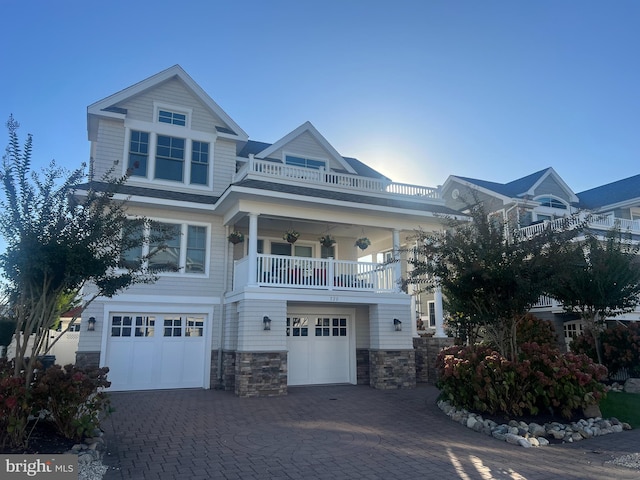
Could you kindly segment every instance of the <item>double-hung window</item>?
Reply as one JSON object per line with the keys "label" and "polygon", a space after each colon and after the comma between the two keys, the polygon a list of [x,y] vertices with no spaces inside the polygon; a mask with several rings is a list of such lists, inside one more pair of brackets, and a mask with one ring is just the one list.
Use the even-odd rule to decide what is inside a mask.
{"label": "double-hung window", "polygon": [[143,222],[136,220],[129,220],[122,233],[123,250],[121,255],[120,266],[124,268],[139,268],[143,259],[149,271],[162,271],[192,273],[206,273],[207,248],[207,241],[208,235],[206,226],[196,225],[188,225],[160,222],[155,222],[150,230],[145,230]]}
{"label": "double-hung window", "polygon": [[168,237],[164,241],[160,242],[152,238],[149,247],[150,258],[148,264],[150,270],[156,270],[174,271],[178,269],[180,265],[181,230],[181,226],[177,224],[170,224],[162,223],[155,227],[155,232],[152,232],[152,237],[160,235],[162,231]]}
{"label": "double-hung window", "polygon": [[207,185],[208,183],[209,145],[208,142],[193,141],[192,144],[191,167],[190,180],[190,184]]}
{"label": "double-hung window", "polygon": [[157,139],[155,169],[155,178],[182,182],[184,177],[185,140],[181,138],[159,135],[158,134]]}
{"label": "double-hung window", "polygon": [[205,273],[206,248],[206,228],[202,226],[187,225],[187,240],[185,272],[190,273]]}
{"label": "double-hung window", "polygon": [[147,177],[147,171],[149,148],[149,133],[140,131],[131,131],[129,146],[128,165],[129,173],[133,176],[138,176]]}

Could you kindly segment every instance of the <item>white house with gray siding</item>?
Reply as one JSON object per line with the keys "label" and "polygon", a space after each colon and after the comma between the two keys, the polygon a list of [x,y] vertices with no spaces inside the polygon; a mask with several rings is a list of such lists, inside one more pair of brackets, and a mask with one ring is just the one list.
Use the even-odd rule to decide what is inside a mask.
{"label": "white house with gray siding", "polygon": [[[173,226],[175,235],[168,248],[152,259],[153,264],[175,266],[177,271],[163,274],[154,285],[136,285],[118,296],[93,302],[82,316],[96,318],[94,331],[81,330],[76,362],[110,367],[111,390],[186,388],[225,388],[241,396],[286,395],[288,385],[367,384],[380,389],[412,387],[415,383],[415,306],[410,295],[400,290],[401,262],[386,262],[381,259],[400,259],[402,248],[418,228],[429,230],[441,228],[439,214],[455,215],[435,188],[395,183],[356,159],[342,156],[309,121],[272,143],[254,141],[177,65],[92,104],[88,108],[88,138],[91,143],[91,172],[94,182],[114,168],[116,175],[132,172],[122,193],[129,197],[130,211]],[[228,239],[230,232],[242,232],[244,241],[233,244]],[[365,251],[355,245],[357,238],[367,237],[371,243]],[[293,229],[300,234],[295,242],[287,241],[285,233]],[[320,238],[330,236],[334,243],[323,245]]]}

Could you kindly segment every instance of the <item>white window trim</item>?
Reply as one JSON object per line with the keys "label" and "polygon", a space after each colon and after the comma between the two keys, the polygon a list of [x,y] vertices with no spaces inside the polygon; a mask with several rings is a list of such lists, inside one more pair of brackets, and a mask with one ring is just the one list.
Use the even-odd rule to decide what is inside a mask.
{"label": "white window trim", "polygon": [[[193,111],[193,109],[181,106],[163,103],[154,101],[153,104],[153,120],[155,124],[170,126],[174,128],[191,130],[191,122]],[[185,126],[183,126],[172,124],[167,124],[159,121],[159,110],[171,111],[169,112],[183,114],[187,117],[186,118]]]}
{"label": "white window trim", "polygon": [[[209,277],[209,272],[211,248],[211,229],[209,224],[201,222],[189,222],[185,223],[161,218],[149,218],[150,222],[154,222],[166,224],[179,225],[181,234],[180,241],[180,250],[179,271],[175,272],[158,272],[157,274],[161,276],[168,276]],[[193,226],[204,227],[206,232],[205,243],[205,259],[204,272],[185,272],[186,264],[187,240],[188,226]],[[149,243],[145,242],[142,246],[142,256],[149,255]],[[135,220],[135,217],[131,217],[130,220]],[[146,237],[149,231],[145,231]]]}
{"label": "white window trim", "polygon": [[[130,182],[149,183],[160,186],[183,186],[191,189],[209,192],[213,190],[214,151],[217,135],[188,129],[184,127],[161,123],[153,124],[136,120],[125,120],[125,139],[123,151],[122,175],[125,175],[128,167],[129,152],[132,130],[145,132],[149,134],[147,176],[133,176],[129,178]],[[174,181],[155,178],[157,135],[162,135],[181,138],[185,139],[185,151],[183,181]],[[209,150],[207,180],[207,185],[190,183],[191,173],[192,145],[193,141],[209,143]]]}
{"label": "white window trim", "polygon": [[[323,168],[319,170],[328,171],[330,170],[329,159],[321,157],[316,157],[304,154],[289,152],[291,151],[283,151],[282,156],[282,161],[284,165],[288,165],[286,161],[286,157],[289,156],[300,158],[307,160],[312,160],[325,163]],[[290,166],[294,167],[297,165],[291,165]],[[304,168],[303,166],[299,168]]]}

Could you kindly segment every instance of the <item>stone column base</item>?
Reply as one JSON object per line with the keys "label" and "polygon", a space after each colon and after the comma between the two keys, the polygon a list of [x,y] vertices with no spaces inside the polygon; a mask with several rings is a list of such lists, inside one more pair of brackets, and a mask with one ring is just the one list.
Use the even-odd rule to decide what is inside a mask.
{"label": "stone column base", "polygon": [[235,375],[235,394],[242,397],[279,396],[287,394],[287,351],[282,352],[236,352]]}
{"label": "stone column base", "polygon": [[370,350],[370,386],[377,389],[399,389],[414,388],[416,385],[415,360],[415,350]]}

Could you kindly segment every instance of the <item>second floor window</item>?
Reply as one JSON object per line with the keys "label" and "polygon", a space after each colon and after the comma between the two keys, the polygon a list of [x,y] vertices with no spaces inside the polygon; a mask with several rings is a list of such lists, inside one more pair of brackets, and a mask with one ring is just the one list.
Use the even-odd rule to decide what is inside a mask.
{"label": "second floor window", "polygon": [[120,267],[138,268],[141,264],[141,259],[151,254],[147,262],[150,271],[169,271],[187,273],[205,273],[208,247],[207,242],[207,227],[198,225],[186,225],[174,223],[155,222],[157,231],[162,229],[163,235],[169,237],[162,241],[149,241],[149,237],[153,239],[153,226],[151,232],[140,222],[136,220],[130,220],[123,237],[124,248],[120,262]]}

